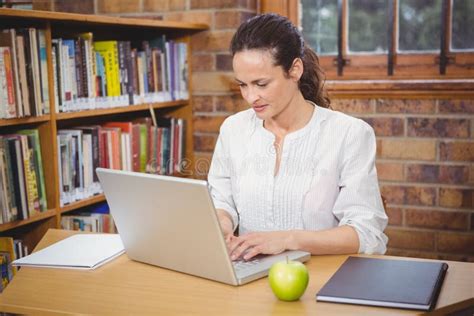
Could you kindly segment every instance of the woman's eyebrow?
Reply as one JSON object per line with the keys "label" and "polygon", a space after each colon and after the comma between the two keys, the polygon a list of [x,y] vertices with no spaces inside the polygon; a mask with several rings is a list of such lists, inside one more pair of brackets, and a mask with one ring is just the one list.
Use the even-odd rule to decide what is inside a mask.
{"label": "woman's eyebrow", "polygon": [[[253,84],[259,83],[259,82],[267,80],[266,78],[258,78],[260,79],[256,79],[250,82]],[[236,78],[234,78],[237,83],[245,84],[246,83]]]}

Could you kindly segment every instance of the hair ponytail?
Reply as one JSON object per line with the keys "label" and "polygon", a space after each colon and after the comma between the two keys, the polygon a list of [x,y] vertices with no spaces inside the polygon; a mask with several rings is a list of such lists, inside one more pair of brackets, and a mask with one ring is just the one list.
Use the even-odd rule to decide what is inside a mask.
{"label": "hair ponytail", "polygon": [[324,87],[325,79],[324,73],[319,64],[319,59],[315,52],[309,47],[305,45],[302,59],[304,68],[304,72],[300,79],[299,84],[299,88],[303,95],[305,99],[309,100],[321,107],[328,108],[330,107],[330,100]]}

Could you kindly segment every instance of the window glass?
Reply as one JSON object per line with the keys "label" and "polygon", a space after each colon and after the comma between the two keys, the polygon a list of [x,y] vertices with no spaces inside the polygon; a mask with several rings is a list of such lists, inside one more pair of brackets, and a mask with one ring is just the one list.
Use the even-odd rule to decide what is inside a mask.
{"label": "window glass", "polygon": [[327,54],[337,54],[337,0],[301,0],[301,23],[303,36],[309,46],[313,48],[317,53],[322,55]]}
{"label": "window glass", "polygon": [[348,48],[349,52],[363,52],[382,53],[387,52],[387,39],[388,27],[387,23],[388,19],[388,0],[348,0],[348,15],[349,19],[348,30]]}
{"label": "window glass", "polygon": [[452,37],[451,48],[455,50],[474,50],[474,0],[453,0],[452,17]]}
{"label": "window glass", "polygon": [[399,34],[398,51],[439,51],[440,45],[441,23],[441,8],[442,0],[399,0]]}

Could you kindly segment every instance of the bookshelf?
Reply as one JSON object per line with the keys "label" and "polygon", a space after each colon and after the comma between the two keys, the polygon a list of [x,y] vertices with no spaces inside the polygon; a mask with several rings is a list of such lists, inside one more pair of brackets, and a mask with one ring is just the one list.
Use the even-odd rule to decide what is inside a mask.
{"label": "bookshelf", "polygon": [[192,164],[194,160],[193,154],[192,103],[191,97],[160,102],[149,102],[133,105],[66,112],[59,112],[54,98],[55,90],[55,74],[53,56],[53,39],[71,37],[80,33],[91,32],[94,36],[94,41],[104,41],[108,40],[137,42],[151,40],[158,36],[165,35],[166,39],[187,44],[188,75],[187,80],[187,95],[190,95],[191,59],[190,36],[194,33],[207,29],[208,25],[188,23],[130,18],[126,18],[41,11],[0,8],[0,30],[10,29],[33,28],[44,31],[46,41],[47,85],[49,96],[49,114],[6,119],[0,119],[0,135],[7,135],[23,129],[38,129],[39,135],[47,204],[47,209],[29,218],[0,224],[0,236],[7,236],[22,240],[31,251],[49,228],[60,228],[61,217],[69,212],[94,204],[105,201],[104,195],[100,194],[61,206],[60,197],[60,179],[58,158],[58,130],[79,126],[98,125],[111,121],[123,121],[150,116],[150,110],[157,116],[170,116],[186,120],[186,128],[183,136],[186,144],[183,154]]}

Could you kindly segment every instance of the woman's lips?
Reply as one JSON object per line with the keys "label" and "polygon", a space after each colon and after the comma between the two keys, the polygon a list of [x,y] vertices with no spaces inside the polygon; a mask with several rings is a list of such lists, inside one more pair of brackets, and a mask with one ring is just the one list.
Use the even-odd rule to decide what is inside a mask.
{"label": "woman's lips", "polygon": [[255,111],[256,112],[260,112],[264,111],[267,106],[268,105],[254,105],[253,108]]}

